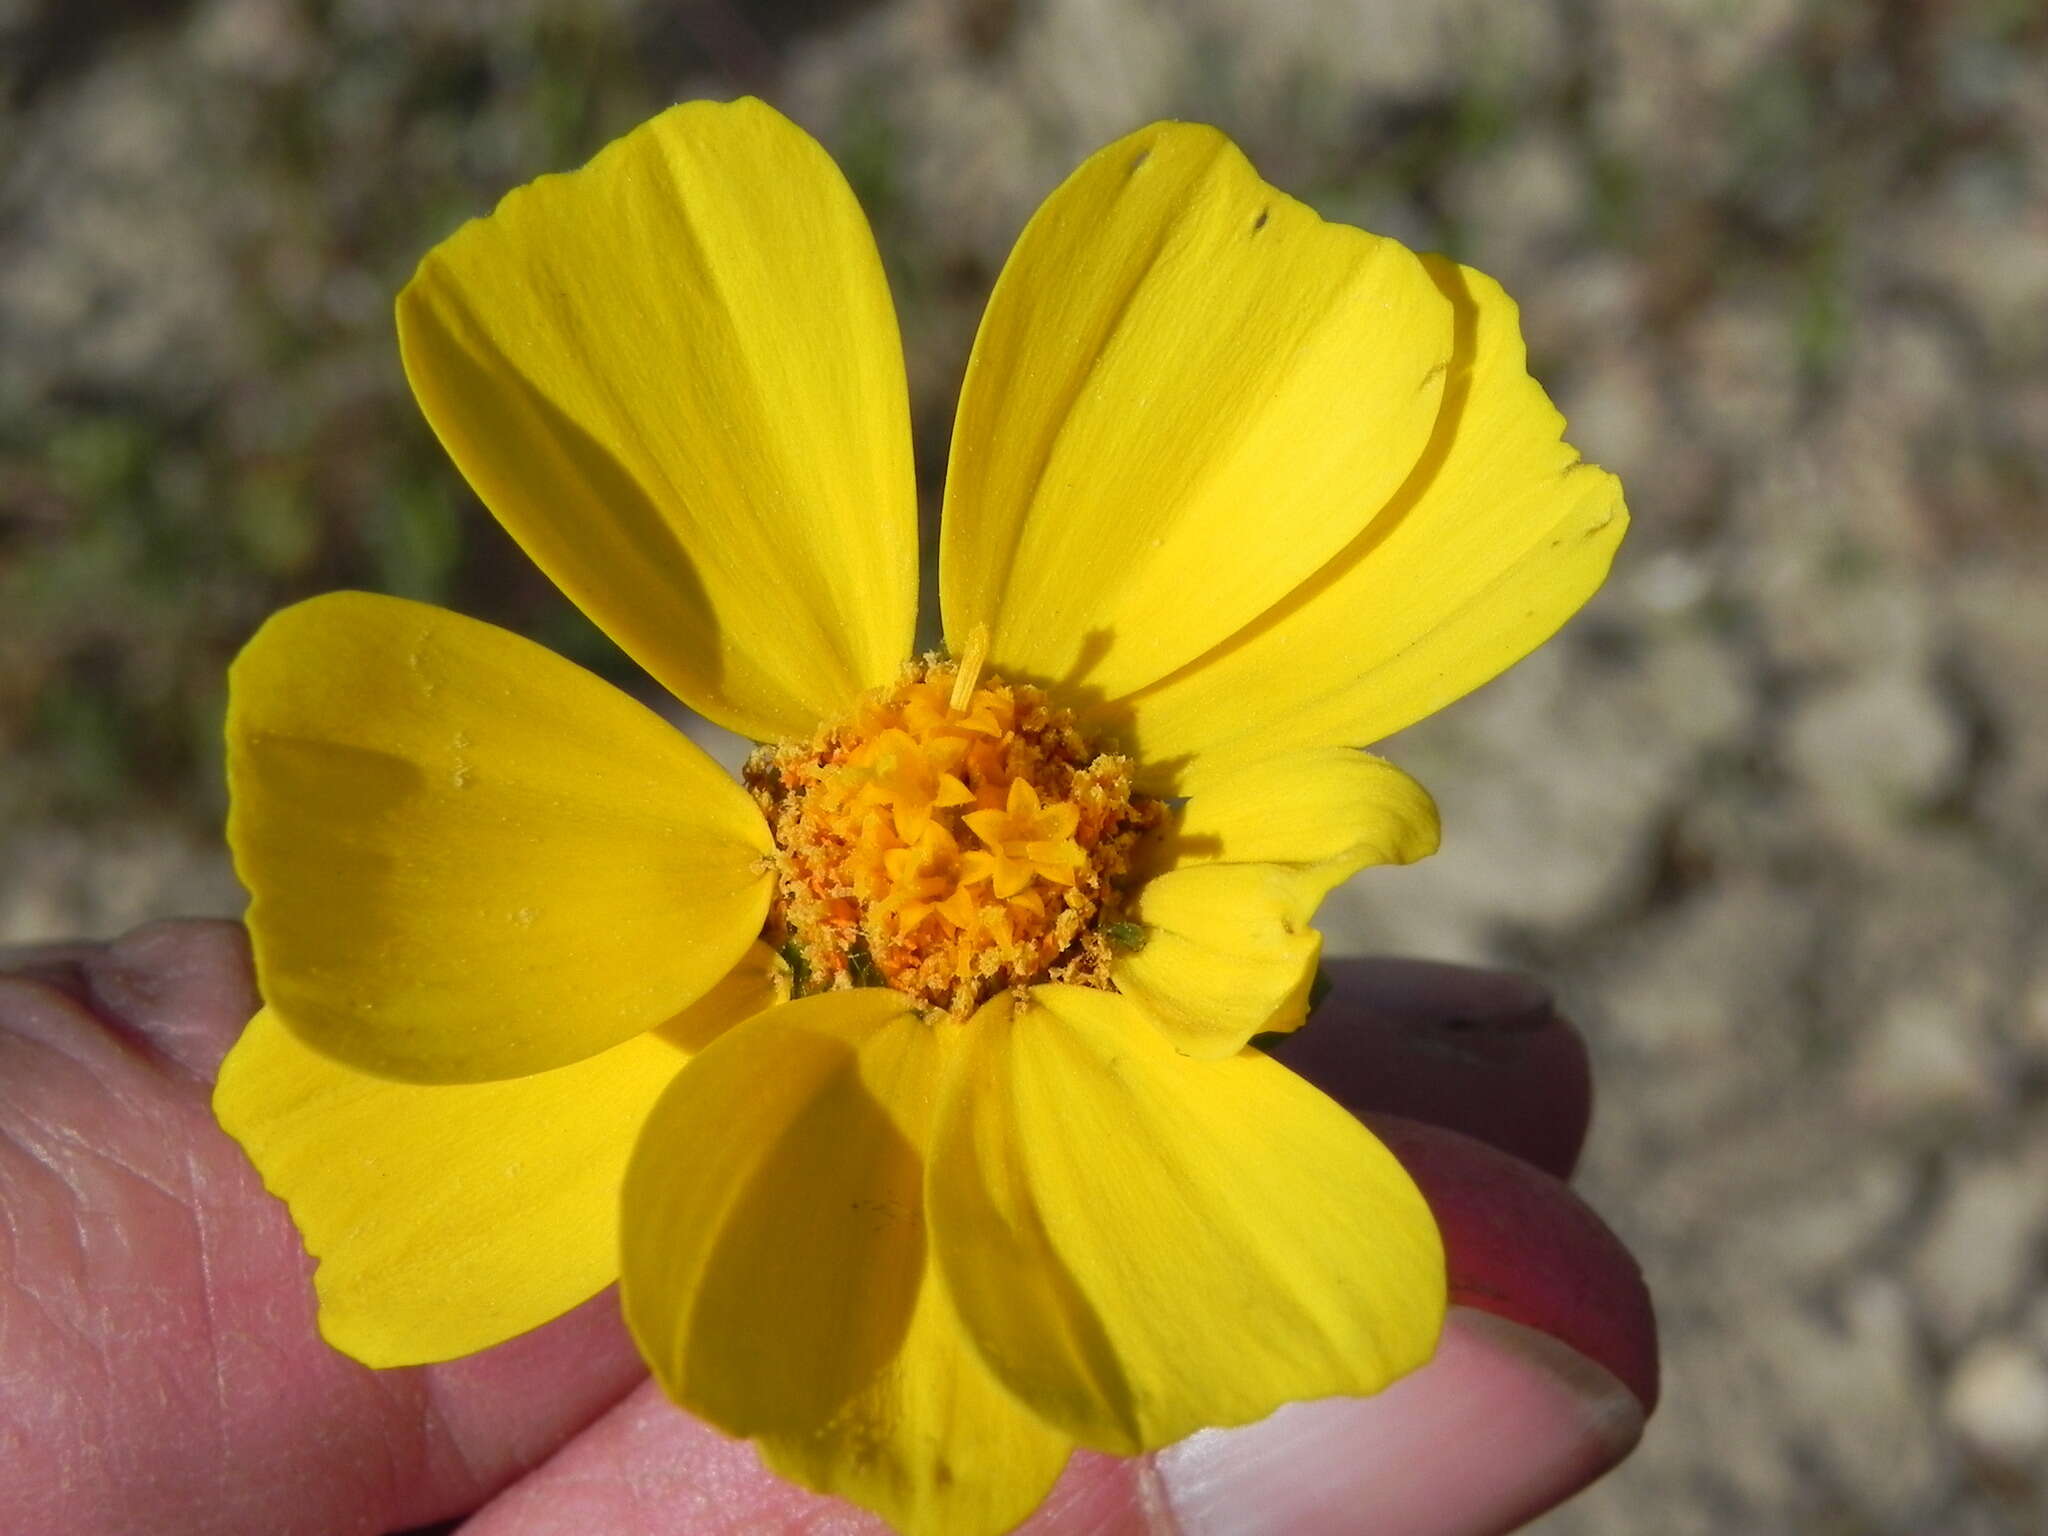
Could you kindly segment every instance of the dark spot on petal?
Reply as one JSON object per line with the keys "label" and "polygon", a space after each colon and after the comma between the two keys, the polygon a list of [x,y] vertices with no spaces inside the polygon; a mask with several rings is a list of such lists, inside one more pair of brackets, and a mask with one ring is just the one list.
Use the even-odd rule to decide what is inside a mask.
{"label": "dark spot on petal", "polygon": [[1252,224],[1252,232],[1256,233],[1264,228],[1268,222],[1270,215],[1270,207],[1264,207],[1259,211]]}

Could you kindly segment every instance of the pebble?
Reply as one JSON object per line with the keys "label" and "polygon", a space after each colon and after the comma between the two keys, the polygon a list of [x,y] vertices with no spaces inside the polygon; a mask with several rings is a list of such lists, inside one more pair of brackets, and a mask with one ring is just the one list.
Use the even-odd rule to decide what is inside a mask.
{"label": "pebble", "polygon": [[1826,814],[1862,825],[1887,825],[1935,803],[1954,782],[1963,764],[1964,743],[1960,724],[1927,678],[1895,671],[1857,678],[1815,692],[1799,704],[1786,733],[1786,754],[1793,771],[1820,797]]}
{"label": "pebble", "polygon": [[2048,1457],[2048,1362],[2038,1348],[2016,1339],[1991,1337],[1970,1348],[1950,1374],[1943,1395],[1943,1414],[1971,1451],[1995,1464],[2039,1476],[2043,1457]]}
{"label": "pebble", "polygon": [[1975,1042],[1975,1026],[1941,995],[1906,994],[1893,998],[1855,1044],[1848,1068],[1847,1100],[1861,1116],[1880,1124],[1918,1118],[1951,1118],[1988,1111],[1999,1103],[2003,1092],[1992,1065]]}
{"label": "pebble", "polygon": [[1945,1191],[1912,1256],[1911,1271],[1928,1318],[1947,1341],[1961,1342],[2013,1308],[2034,1278],[2034,1253],[2048,1233],[2048,1200],[2044,1200],[2044,1159],[1975,1161],[1954,1167]]}

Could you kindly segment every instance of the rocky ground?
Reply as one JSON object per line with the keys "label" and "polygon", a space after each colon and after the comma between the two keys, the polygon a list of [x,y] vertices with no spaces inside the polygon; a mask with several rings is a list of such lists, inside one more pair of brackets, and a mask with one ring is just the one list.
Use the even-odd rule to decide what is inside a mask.
{"label": "rocky ground", "polygon": [[1447,848],[1423,868],[1369,875],[1331,902],[1332,945],[1523,964],[1552,977],[1591,1037],[1604,1091],[1583,1187],[1645,1260],[1667,1330],[1668,1395],[1637,1459],[1541,1528],[1546,1532],[2027,1533],[2048,1521],[2048,977],[2048,600],[2048,24],[2023,0],[1856,6],[1794,0],[1580,0],[1419,7],[1388,0],[980,0],[808,5],[230,0],[95,8],[0,0],[0,748],[0,941],[116,929],[145,915],[235,908],[213,832],[221,665],[262,612],[300,593],[350,583],[447,600],[609,666],[593,637],[502,547],[415,421],[396,368],[386,304],[419,252],[458,218],[539,169],[570,164],[668,98],[760,89],[827,139],[873,212],[900,298],[930,479],[981,297],[1033,202],[1084,152],[1151,116],[1205,117],[1229,128],[1268,176],[1326,212],[1477,263],[1521,299],[1534,359],[1586,453],[1623,475],[1636,523],[1610,586],[1558,644],[1387,749],[1439,795]]}

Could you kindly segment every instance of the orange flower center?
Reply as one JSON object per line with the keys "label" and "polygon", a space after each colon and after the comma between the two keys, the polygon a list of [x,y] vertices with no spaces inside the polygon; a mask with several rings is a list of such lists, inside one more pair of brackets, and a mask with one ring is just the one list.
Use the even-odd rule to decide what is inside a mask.
{"label": "orange flower center", "polygon": [[930,657],[911,663],[896,686],[865,696],[845,721],[824,725],[812,738],[759,748],[744,774],[775,835],[778,890],[765,936],[790,959],[799,993],[860,984],[885,984],[962,1019],[1001,988],[1051,980],[1106,987],[1116,938],[1133,931],[1118,920],[1132,845],[1163,814],[1159,802],[1133,794],[1129,759],[1095,752],[1063,711],[1033,687],[982,676],[974,647],[962,664]]}

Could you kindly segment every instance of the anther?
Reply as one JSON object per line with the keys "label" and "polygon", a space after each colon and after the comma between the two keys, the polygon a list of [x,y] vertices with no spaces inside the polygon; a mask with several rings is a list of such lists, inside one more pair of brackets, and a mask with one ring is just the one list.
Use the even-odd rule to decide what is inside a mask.
{"label": "anther", "polygon": [[949,698],[949,708],[956,713],[964,711],[973,695],[988,655],[990,639],[987,625],[978,621],[970,632],[966,643],[958,658],[956,675]]}

